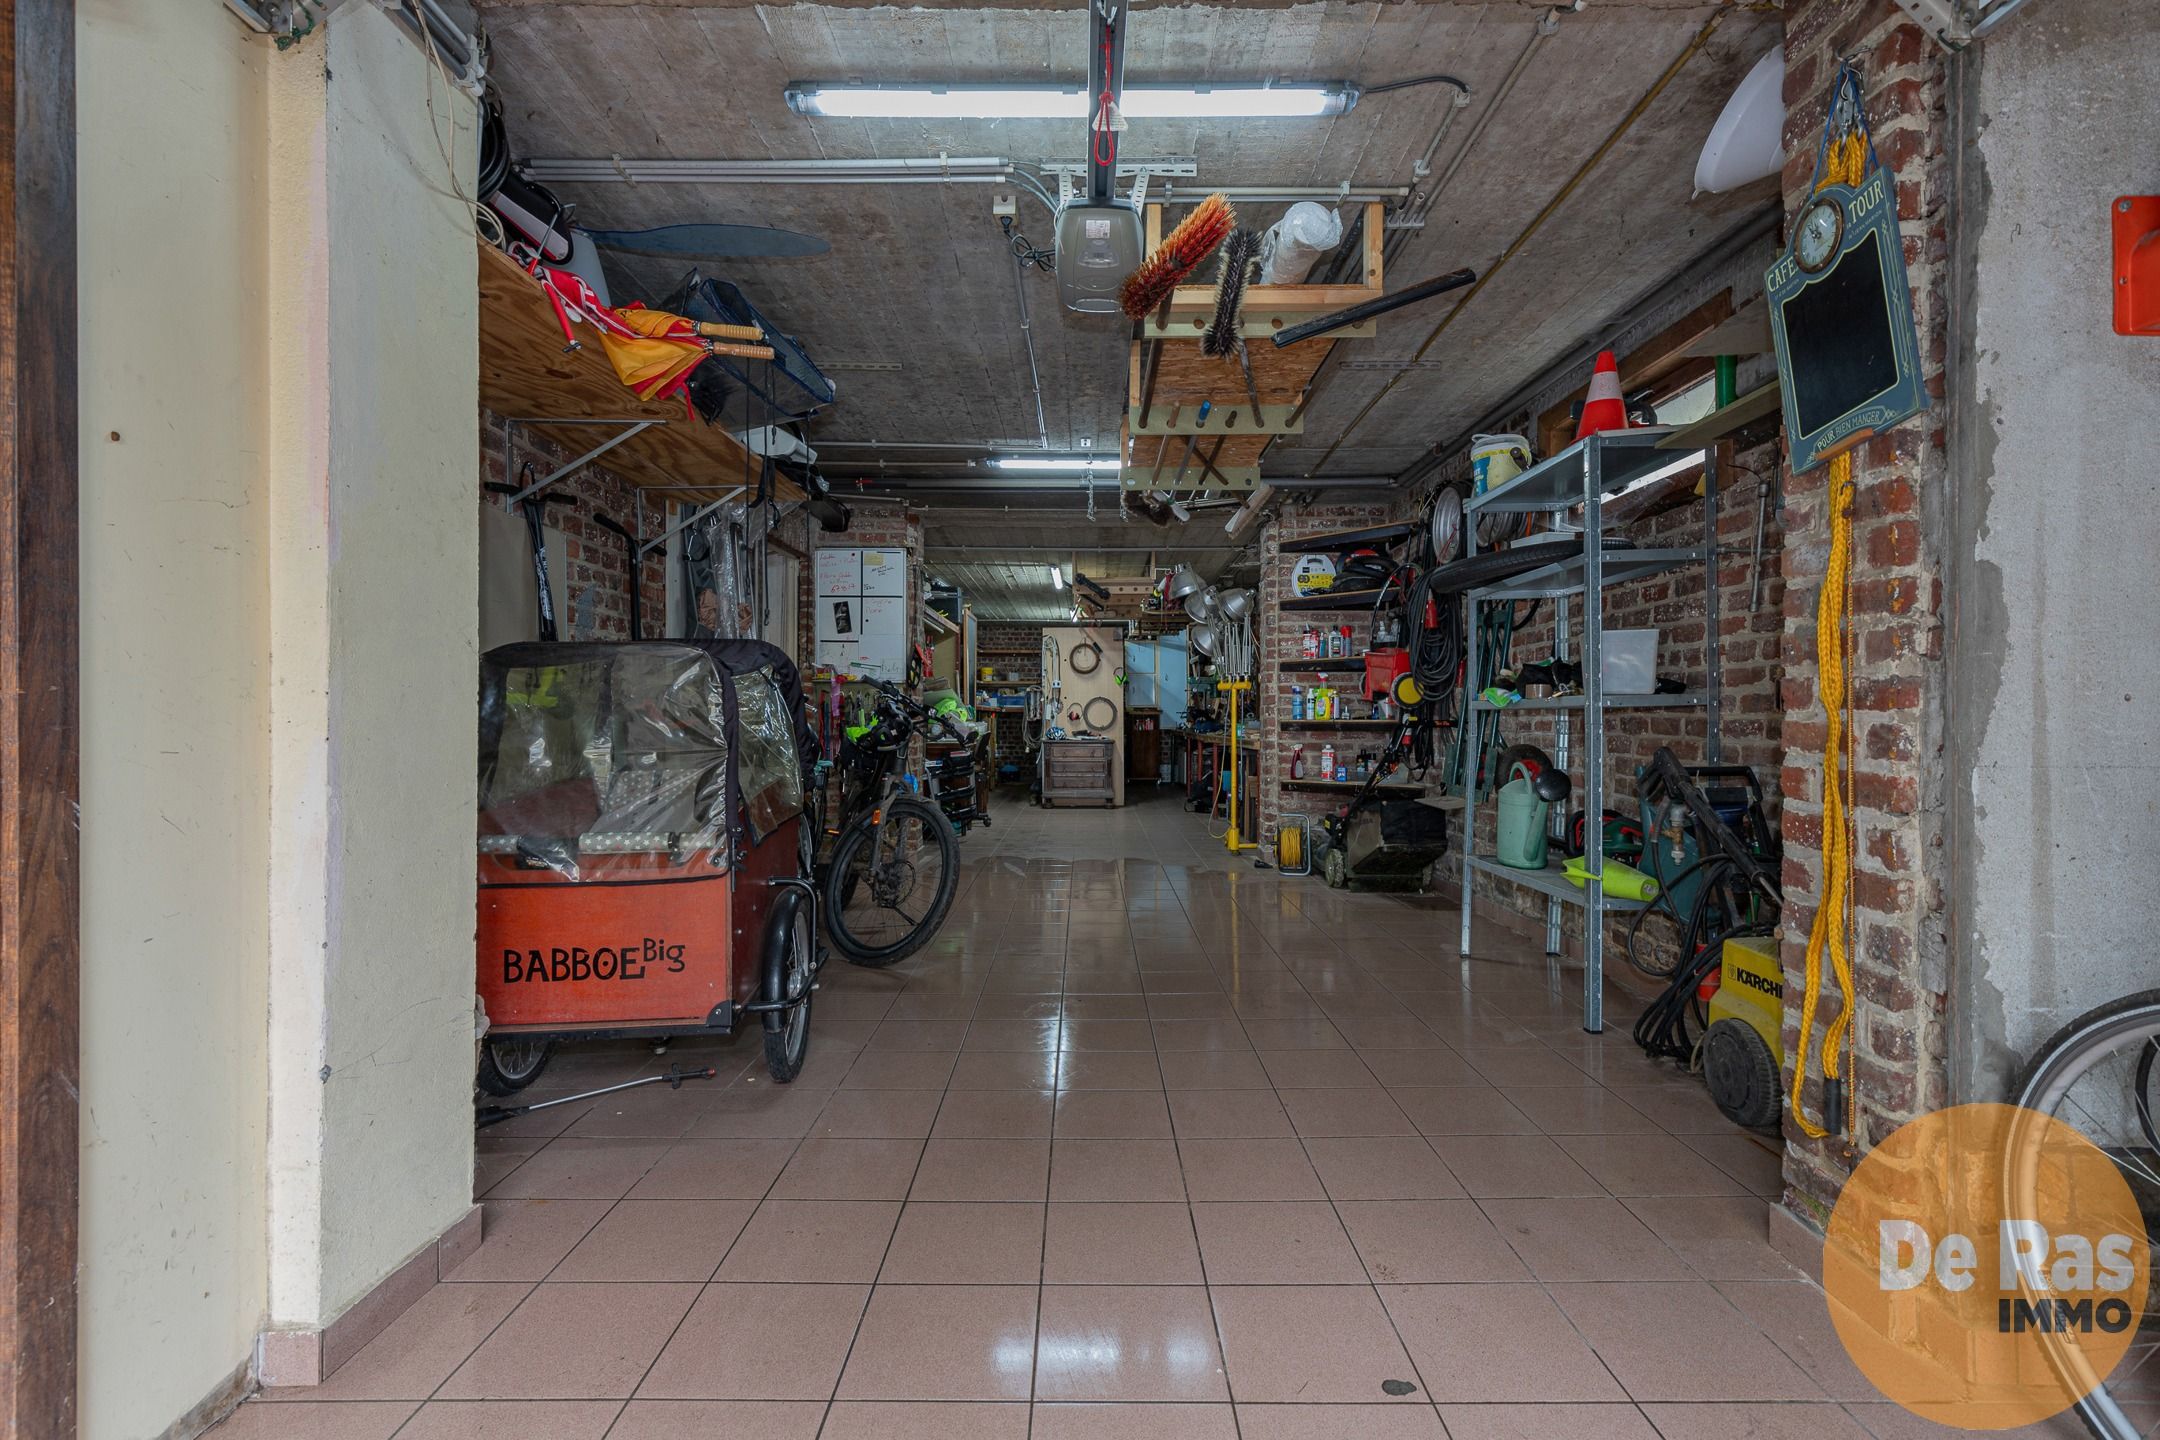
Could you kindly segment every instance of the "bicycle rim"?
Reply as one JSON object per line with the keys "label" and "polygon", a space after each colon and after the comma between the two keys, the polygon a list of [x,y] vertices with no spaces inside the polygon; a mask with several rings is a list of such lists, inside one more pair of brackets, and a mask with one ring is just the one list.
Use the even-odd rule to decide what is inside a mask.
{"label": "bicycle rim", "polygon": [[853,833],[842,857],[837,899],[828,922],[841,949],[858,958],[897,959],[920,947],[938,928],[957,882],[956,855],[948,821],[932,808],[908,805],[892,807],[880,824]]}
{"label": "bicycle rim", "polygon": [[[2144,1004],[2077,1022],[2048,1046],[2018,1094],[2020,1107],[2053,1117],[2081,1132],[2114,1161],[2136,1198],[2150,1237],[2160,1216],[2160,1148],[2152,1143],[2149,1118],[2154,1097],[2138,1088],[2153,1083],[2152,1055],[2160,1039],[2160,1004]],[[2103,1440],[2152,1440],[2160,1435],[2160,1288],[2149,1296],[2136,1336],[2121,1363],[2074,1408],[2089,1430]],[[2037,1182],[2035,1161],[2014,1152],[2006,1202],[2032,1214]],[[2083,1389],[2093,1378],[2078,1372],[2075,1358],[2059,1353],[2050,1356],[2076,1389]]]}

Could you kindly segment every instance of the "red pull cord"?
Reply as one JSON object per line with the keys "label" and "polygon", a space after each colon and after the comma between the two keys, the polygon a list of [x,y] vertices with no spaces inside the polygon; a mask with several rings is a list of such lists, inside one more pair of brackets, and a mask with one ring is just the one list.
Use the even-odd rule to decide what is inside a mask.
{"label": "red pull cord", "polygon": [[1112,92],[1112,32],[1110,23],[1106,21],[1102,29],[1102,49],[1104,69],[1104,85],[1098,100],[1098,114],[1093,155],[1096,163],[1105,166],[1113,164],[1115,159],[1115,139],[1111,124],[1110,110],[1114,103]]}

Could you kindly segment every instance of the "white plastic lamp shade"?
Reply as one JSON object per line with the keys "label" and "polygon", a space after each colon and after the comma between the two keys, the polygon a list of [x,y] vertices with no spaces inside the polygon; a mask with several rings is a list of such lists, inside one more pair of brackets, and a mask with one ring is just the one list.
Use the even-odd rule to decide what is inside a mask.
{"label": "white plastic lamp shade", "polygon": [[1784,50],[1781,44],[1764,55],[1745,76],[1716,121],[1698,160],[1694,181],[1695,193],[1723,193],[1780,172],[1783,162],[1782,139],[1785,111],[1782,95],[1785,66]]}
{"label": "white plastic lamp shade", "polygon": [[[1086,120],[1094,101],[1081,87],[1048,85],[856,85],[801,82],[784,88],[785,103],[798,114],[844,118],[887,119],[1019,119]],[[1358,88],[1342,83],[1321,84],[1200,86],[1127,86],[1119,108],[1126,118],[1309,118],[1342,114],[1356,104]]]}

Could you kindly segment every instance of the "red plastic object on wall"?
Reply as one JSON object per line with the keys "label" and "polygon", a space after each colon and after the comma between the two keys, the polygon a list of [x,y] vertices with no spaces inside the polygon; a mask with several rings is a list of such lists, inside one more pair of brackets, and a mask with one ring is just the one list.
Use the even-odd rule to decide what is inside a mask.
{"label": "red plastic object on wall", "polygon": [[1368,651],[1365,657],[1365,675],[1364,696],[1369,701],[1391,695],[1395,679],[1409,671],[1409,653],[1402,648],[1380,648]]}
{"label": "red plastic object on wall", "polygon": [[2160,336],[2160,196],[2118,196],[2110,205],[2113,246],[2114,327],[2117,334],[2129,336]]}

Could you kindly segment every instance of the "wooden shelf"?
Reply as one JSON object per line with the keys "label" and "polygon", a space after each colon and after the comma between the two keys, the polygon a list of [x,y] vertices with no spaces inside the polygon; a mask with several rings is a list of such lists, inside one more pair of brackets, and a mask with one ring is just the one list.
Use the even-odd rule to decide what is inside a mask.
{"label": "wooden shelf", "polygon": [[960,632],[960,628],[956,623],[939,611],[926,605],[921,611],[926,632],[944,637],[957,636]]}
{"label": "wooden shelf", "polygon": [[1357,719],[1285,719],[1277,722],[1283,729],[1323,730],[1353,729],[1368,730],[1392,730],[1400,721],[1361,718]]}
{"label": "wooden shelf", "polygon": [[1339,549],[1392,544],[1417,533],[1420,527],[1417,523],[1404,522],[1380,526],[1365,527],[1331,532],[1279,543],[1279,552],[1285,554],[1327,553]]}
{"label": "wooden shelf", "polygon": [[[480,404],[496,414],[515,421],[574,454],[583,454],[608,439],[615,429],[591,422],[648,420],[658,422],[610,449],[595,462],[658,498],[708,503],[756,480],[759,464],[725,429],[693,419],[680,397],[648,403],[620,383],[592,326],[576,326],[582,348],[565,351],[561,328],[541,287],[500,250],[478,243]],[[775,473],[774,492],[785,501],[805,499],[798,486]]]}
{"label": "wooden shelf", "polygon": [[[1343,793],[1363,790],[1369,782],[1362,780],[1339,781],[1310,779],[1286,779],[1277,783],[1283,790],[1312,793]],[[1374,787],[1375,793],[1394,793],[1399,794],[1422,793],[1423,787],[1412,782],[1389,781]]]}
{"label": "wooden shelf", "polygon": [[1312,595],[1287,599],[1282,602],[1281,609],[1286,612],[1371,611],[1377,598],[1383,594],[1381,587],[1355,591],[1329,590]]}
{"label": "wooden shelf", "polygon": [[1356,656],[1309,660],[1285,663],[1279,667],[1283,673],[1305,673],[1362,672],[1365,667],[1365,656],[1361,654]]}

